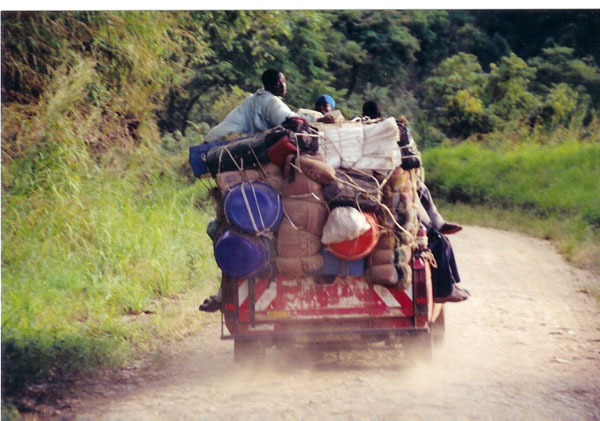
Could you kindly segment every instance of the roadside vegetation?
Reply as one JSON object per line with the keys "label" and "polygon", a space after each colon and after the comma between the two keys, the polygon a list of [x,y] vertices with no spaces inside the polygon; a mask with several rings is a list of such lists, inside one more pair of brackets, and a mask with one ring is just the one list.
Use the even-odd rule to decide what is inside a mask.
{"label": "roadside vegetation", "polygon": [[353,11],[45,12],[2,12],[2,393],[5,400],[28,392],[33,385],[59,382],[101,368],[119,367],[143,354],[156,354],[163,344],[194,331],[199,298],[217,288],[219,276],[205,228],[213,213],[209,181],[193,180],[186,149],[202,142],[205,132],[260,84],[260,75],[266,67],[281,67],[288,79],[287,103],[293,108],[310,108],[315,98],[324,92],[334,96],[345,116],[359,115],[363,101],[373,98],[382,104],[385,115],[407,115],[424,155],[427,180],[438,201],[447,201],[449,215],[461,221],[495,226],[506,219],[505,228],[529,232],[555,241],[568,259],[598,271],[600,216],[599,166],[600,52],[591,36],[600,22],[596,11],[567,12]]}
{"label": "roadside vegetation", "polygon": [[[581,137],[567,138],[556,143],[542,144],[527,141],[491,143],[464,142],[458,145],[449,145],[425,150],[424,158],[427,171],[426,179],[435,197],[443,197],[447,203],[445,206],[453,217],[463,222],[523,232],[553,241],[565,258],[580,267],[600,272],[600,184],[596,182],[600,176],[600,140],[596,129],[593,139],[581,142]],[[563,133],[568,137],[576,133]]]}

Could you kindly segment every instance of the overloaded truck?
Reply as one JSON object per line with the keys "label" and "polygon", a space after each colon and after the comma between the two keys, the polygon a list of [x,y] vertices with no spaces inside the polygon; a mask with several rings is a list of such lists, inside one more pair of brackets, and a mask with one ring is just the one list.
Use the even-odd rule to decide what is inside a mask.
{"label": "overloaded truck", "polygon": [[247,137],[190,147],[190,161],[196,177],[211,177],[217,185],[210,190],[216,202],[216,220],[211,223],[208,231],[213,241],[215,260],[222,272],[222,339],[234,341],[234,362],[260,361],[269,346],[304,346],[338,350],[378,342],[393,345],[401,342],[403,352],[412,357],[431,358],[433,341],[444,338],[444,318],[442,304],[433,303],[431,268],[436,263],[428,248],[426,230],[417,217],[417,184],[419,165],[403,165],[404,152],[395,118],[371,120],[358,119],[330,124],[308,123],[303,118],[288,118],[281,126]]}

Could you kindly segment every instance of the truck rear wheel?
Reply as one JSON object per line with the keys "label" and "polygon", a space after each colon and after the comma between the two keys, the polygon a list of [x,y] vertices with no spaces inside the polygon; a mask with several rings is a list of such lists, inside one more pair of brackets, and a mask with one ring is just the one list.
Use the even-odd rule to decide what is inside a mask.
{"label": "truck rear wheel", "polygon": [[234,338],[234,363],[245,365],[260,364],[264,360],[265,352],[264,346],[258,340]]}

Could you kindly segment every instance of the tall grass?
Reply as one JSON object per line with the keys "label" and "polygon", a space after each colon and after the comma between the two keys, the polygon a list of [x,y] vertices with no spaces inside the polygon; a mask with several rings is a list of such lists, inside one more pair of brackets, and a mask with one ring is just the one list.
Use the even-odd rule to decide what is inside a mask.
{"label": "tall grass", "polygon": [[[27,103],[11,102],[2,104],[2,393],[15,394],[32,382],[66,378],[70,375],[102,366],[119,366],[133,353],[179,332],[184,321],[173,321],[168,328],[164,326],[161,299],[177,297],[201,284],[217,284],[217,271],[213,261],[211,243],[204,231],[211,214],[204,185],[189,183],[186,143],[167,151],[161,144],[153,114],[170,85],[179,76],[180,64],[168,60],[183,48],[172,41],[179,31],[174,26],[178,13],[97,12],[57,14],[42,34],[31,29],[47,21],[48,14],[7,15],[3,25],[3,51],[16,75],[41,74],[34,65],[47,58],[44,76],[36,79],[36,99],[31,92]],[[38,56],[34,63],[28,61],[27,45],[53,45],[52,57]],[[82,27],[87,34],[83,43],[63,35]],[[130,323],[131,318],[146,314],[145,323]],[[15,78],[22,86],[29,80]]]}
{"label": "tall grass", "polygon": [[89,367],[120,363],[129,355],[137,340],[152,334],[152,327],[146,332],[137,331],[139,326],[128,324],[122,316],[157,312],[157,298],[175,296],[202,282],[215,282],[218,274],[212,258],[211,243],[204,231],[212,212],[203,209],[207,192],[202,184],[187,185],[182,178],[164,171],[164,163],[158,164],[157,151],[142,150],[130,160],[128,171],[99,172],[75,178],[65,183],[49,183],[46,190],[30,195],[4,194],[2,226],[3,253],[2,312],[3,381],[8,390],[17,389],[32,380],[65,375]]}
{"label": "tall grass", "polygon": [[[526,215],[525,219],[515,216],[511,219],[514,228],[529,228],[533,233],[556,241],[566,257],[583,266],[600,270],[600,182],[600,141],[597,133],[595,138],[584,141],[571,137],[556,143],[544,144],[525,142],[501,142],[493,145],[467,142],[454,146],[444,146],[427,150],[423,153],[427,174],[427,183],[437,196],[444,197],[450,204],[459,202],[485,206],[477,208],[483,213],[496,214],[493,208],[517,211],[514,215]],[[471,214],[462,207],[462,215],[471,220],[482,222],[482,218]]]}

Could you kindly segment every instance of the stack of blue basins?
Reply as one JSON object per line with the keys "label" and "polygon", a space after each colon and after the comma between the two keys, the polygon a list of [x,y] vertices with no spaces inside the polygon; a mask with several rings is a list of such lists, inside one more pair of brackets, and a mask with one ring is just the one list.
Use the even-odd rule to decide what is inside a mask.
{"label": "stack of blue basins", "polygon": [[233,187],[225,196],[222,203],[224,213],[230,225],[221,234],[215,243],[214,253],[216,261],[221,270],[230,276],[238,278],[245,278],[265,272],[269,267],[274,248],[269,234],[275,231],[281,222],[283,210],[280,196],[272,187],[262,182],[253,181],[239,184]]}

